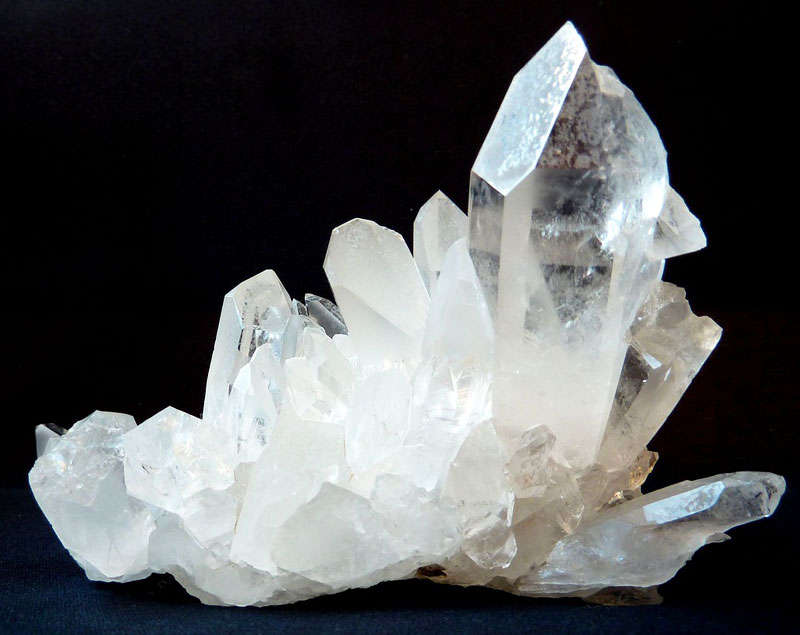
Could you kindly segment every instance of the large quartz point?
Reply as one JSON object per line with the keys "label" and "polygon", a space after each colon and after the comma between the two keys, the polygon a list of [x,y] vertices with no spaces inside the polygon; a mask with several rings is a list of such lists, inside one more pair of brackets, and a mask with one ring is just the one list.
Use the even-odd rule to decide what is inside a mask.
{"label": "large quartz point", "polygon": [[772,514],[785,490],[784,479],[773,474],[757,472],[739,472],[674,485],[614,507],[599,515],[584,527],[559,541],[550,553],[547,560],[517,581],[517,588],[521,593],[549,596],[576,595],[591,595],[605,588],[617,586],[645,588],[658,585],[672,578],[697,549],[710,542],[717,542],[728,539],[724,532],[734,527]]}
{"label": "large quartz point", "polygon": [[647,257],[667,187],[666,154],[655,128],[629,89],[622,85],[610,69],[593,64],[575,27],[567,23],[514,78],[473,167],[470,194],[470,247],[495,323],[499,368],[494,385],[494,403],[504,437],[512,438],[528,428],[530,411],[554,432],[559,459],[579,469],[593,463],[601,443],[627,346],[624,336],[639,306],[660,274],[660,263]]}
{"label": "large quartz point", "polygon": [[400,234],[368,220],[355,219],[333,230],[323,266],[336,302],[311,293],[293,300],[273,271],[265,271],[239,284],[225,297],[210,366],[202,418],[167,407],[137,426],[130,416],[96,412],[65,431],[53,424],[36,427],[37,460],[29,476],[34,496],[65,547],[92,580],[125,581],[168,572],[204,604],[273,605],[414,576],[458,585],[485,585],[523,595],[610,600],[615,589],[626,588],[627,597],[654,600],[656,587],[672,577],[700,546],[724,539],[724,531],[773,513],[785,488],[782,477],[760,471],[725,474],[641,494],[658,455],[647,447],[719,341],[721,327],[691,311],[684,290],[661,280],[665,259],[703,248],[706,241],[699,222],[668,183],[665,151],[655,128],[629,89],[607,68],[593,64],[575,27],[567,23],[514,78],[471,172],[468,216],[439,191],[421,208],[413,226],[413,256]]}

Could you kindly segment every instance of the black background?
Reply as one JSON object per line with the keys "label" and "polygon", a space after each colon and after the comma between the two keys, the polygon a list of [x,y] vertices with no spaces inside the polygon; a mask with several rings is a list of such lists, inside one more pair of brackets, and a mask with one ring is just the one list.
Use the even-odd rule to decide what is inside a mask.
{"label": "black background", "polygon": [[[27,533],[46,545],[35,570],[60,590],[90,602],[96,617],[141,610],[163,622],[129,621],[161,630],[192,620],[251,620],[240,626],[375,628],[371,621],[396,628],[530,627],[686,629],[698,619],[706,630],[775,629],[789,610],[791,590],[777,584],[781,571],[797,561],[797,381],[795,202],[796,156],[792,39],[774,5],[737,2],[378,2],[333,0],[328,2],[24,0],[0,3],[0,129],[2,133],[3,383],[2,455],[4,538],[13,548]],[[573,19],[597,62],[610,65],[637,96],[659,129],[668,152],[671,181],[703,223],[710,247],[668,263],[665,278],[686,287],[695,312],[710,315],[725,328],[722,342],[651,447],[662,455],[647,488],[726,471],[760,469],[786,474],[790,490],[773,519],[733,531],[734,542],[704,550],[663,590],[667,604],[656,609],[592,609],[574,603],[521,600],[479,590],[441,589],[415,583],[390,584],[276,611],[206,612],[164,580],[117,587],[83,581],[22,489],[34,457],[33,426],[48,421],[67,426],[97,409],[127,412],[140,422],[169,404],[199,415],[222,295],[239,282],[265,268],[275,268],[292,296],[313,292],[331,296],[321,266],[331,228],[355,216],[370,218],[410,237],[415,211],[438,188],[466,210],[469,169],[513,75],[566,19]],[[35,610],[44,601],[24,554],[6,564],[6,627],[95,628],[98,624],[74,609],[69,622]]]}

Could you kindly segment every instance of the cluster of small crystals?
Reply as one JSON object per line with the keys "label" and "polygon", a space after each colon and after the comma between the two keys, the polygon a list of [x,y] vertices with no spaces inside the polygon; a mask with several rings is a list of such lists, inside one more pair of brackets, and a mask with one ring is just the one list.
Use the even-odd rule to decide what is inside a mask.
{"label": "cluster of small crystals", "polygon": [[416,575],[447,583],[487,585],[526,595],[590,597],[610,587],[650,588],[671,578],[698,547],[724,537],[724,530],[773,513],[785,486],[774,474],[743,472],[683,483],[643,496],[639,489],[657,459],[646,447],[719,340],[720,329],[711,319],[693,315],[681,289],[661,281],[664,260],[705,246],[701,225],[667,183],[666,155],[655,128],[634,97],[609,69],[593,64],[572,24],[565,25],[515,77],[472,170],[469,217],[440,192],[423,205],[414,223],[413,255],[398,233],[358,218],[333,230],[324,266],[337,304],[313,294],[293,301],[271,269],[243,282],[226,296],[210,368],[202,420],[169,407],[137,426],[130,416],[97,411],[62,435],[39,426],[40,457],[29,475],[34,495],[64,544],[92,580],[127,581],[166,571],[207,604],[272,605]]}

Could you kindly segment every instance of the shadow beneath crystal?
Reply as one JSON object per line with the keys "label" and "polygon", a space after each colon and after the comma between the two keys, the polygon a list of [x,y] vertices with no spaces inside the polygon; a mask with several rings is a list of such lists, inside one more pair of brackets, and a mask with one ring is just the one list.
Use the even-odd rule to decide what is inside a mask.
{"label": "shadow beneath crystal", "polygon": [[[409,611],[479,609],[508,609],[550,605],[563,608],[592,606],[581,600],[573,598],[556,599],[524,597],[484,587],[463,587],[434,583],[424,580],[411,579],[385,582],[364,589],[352,589],[299,602],[271,607],[205,607],[244,610],[259,610],[287,612],[300,611],[305,613],[322,612],[358,612],[367,610]],[[143,580],[123,584],[95,582],[91,583],[98,592],[164,605],[203,605],[200,601],[186,592],[176,580],[167,574],[155,574]]]}

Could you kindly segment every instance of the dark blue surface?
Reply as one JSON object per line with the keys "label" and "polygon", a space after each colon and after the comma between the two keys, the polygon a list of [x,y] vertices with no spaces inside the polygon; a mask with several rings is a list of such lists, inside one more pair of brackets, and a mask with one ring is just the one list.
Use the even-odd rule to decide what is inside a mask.
{"label": "dark blue surface", "polygon": [[[741,548],[731,544],[712,546],[701,552],[679,575],[678,579],[662,588],[666,601],[660,606],[610,607],[588,605],[572,600],[535,600],[482,589],[445,587],[422,581],[390,582],[371,589],[353,591],[283,607],[261,608],[206,607],[187,595],[170,577],[162,576],[123,585],[90,582],[62,548],[28,491],[19,487],[2,489],[3,528],[0,542],[0,631],[14,633],[186,633],[257,632],[430,633],[495,632],[679,633],[788,632],[790,591],[775,588],[776,581],[757,577],[750,588],[740,586],[744,576],[758,576],[769,572],[757,559],[743,557],[743,546],[759,536],[746,528],[733,533]],[[770,533],[779,540],[787,528],[776,514]],[[750,544],[753,553],[769,552],[765,544]],[[729,555],[740,559],[740,566],[730,567]]]}

